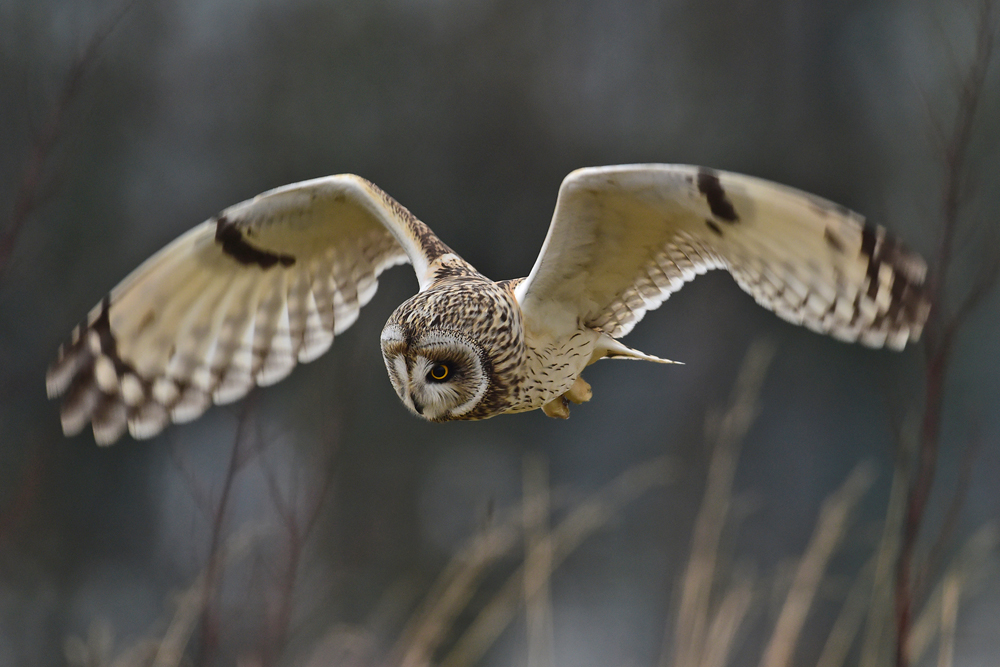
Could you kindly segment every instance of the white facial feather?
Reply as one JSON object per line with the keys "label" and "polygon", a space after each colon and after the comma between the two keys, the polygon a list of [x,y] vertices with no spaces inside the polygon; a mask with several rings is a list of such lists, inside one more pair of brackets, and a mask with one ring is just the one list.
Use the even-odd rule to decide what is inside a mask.
{"label": "white facial feather", "polygon": [[[411,344],[404,341],[398,328],[391,325],[382,334],[382,352],[391,381],[399,397],[410,411],[430,421],[438,421],[462,416],[474,408],[482,398],[488,385],[478,348],[460,336],[448,332],[430,331]],[[432,370],[443,364],[448,368],[447,375],[442,381],[433,379]]]}

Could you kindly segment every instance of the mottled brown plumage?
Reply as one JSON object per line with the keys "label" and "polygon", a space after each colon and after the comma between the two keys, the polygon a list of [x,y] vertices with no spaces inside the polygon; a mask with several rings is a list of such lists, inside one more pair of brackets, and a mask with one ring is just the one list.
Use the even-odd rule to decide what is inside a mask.
{"label": "mottled brown plumage", "polygon": [[[386,322],[386,328],[398,327],[403,344],[388,349],[382,345],[391,379],[393,375],[391,356],[413,357],[412,342],[429,332],[438,332],[456,337],[474,348],[482,364],[481,382],[485,382],[485,390],[470,411],[460,414],[444,413],[431,419],[436,422],[458,419],[484,419],[506,412],[522,396],[519,384],[508,381],[524,363],[526,353],[520,311],[507,281],[496,283],[479,274],[470,265],[453,254],[441,257],[434,268],[435,279],[427,289],[413,296],[398,307]],[[408,391],[403,391],[397,386],[397,392],[407,407],[419,414]]]}

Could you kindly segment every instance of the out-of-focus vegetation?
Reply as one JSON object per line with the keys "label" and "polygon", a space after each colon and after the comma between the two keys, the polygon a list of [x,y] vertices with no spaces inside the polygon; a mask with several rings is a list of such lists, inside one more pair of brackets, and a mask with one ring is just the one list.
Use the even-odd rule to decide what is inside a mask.
{"label": "out-of-focus vegetation", "polygon": [[[990,51],[1000,13],[992,2],[588,2],[231,0],[17,1],[0,4],[0,543],[0,665],[274,664],[785,665],[979,664],[998,652],[1000,579],[995,572],[1000,461],[997,259],[1000,71]],[[416,288],[407,268],[386,273],[377,296],[328,354],[275,387],[148,441],[98,449],[89,435],[63,439],[55,404],[44,399],[44,370],[71,327],[125,274],[164,243],[222,208],[275,185],[331,173],[356,172],[381,185],[484,273],[497,279],[526,275],[544,237],[559,181],[576,166],[645,161],[702,164],[771,178],[838,201],[889,227],[932,262],[939,303],[925,341],[899,355],[845,345],[785,324],[759,308],[722,273],[699,278],[646,318],[627,342],[687,365],[601,363],[587,371],[596,396],[563,423],[532,413],[478,423],[435,425],[415,420],[397,403],[378,354],[377,335],[387,315]]]}

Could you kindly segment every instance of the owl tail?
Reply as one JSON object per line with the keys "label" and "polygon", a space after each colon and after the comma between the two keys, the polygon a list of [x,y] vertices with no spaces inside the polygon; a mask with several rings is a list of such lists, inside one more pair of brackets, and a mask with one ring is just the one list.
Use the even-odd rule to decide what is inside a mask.
{"label": "owl tail", "polygon": [[675,361],[661,358],[647,354],[633,348],[626,346],[619,341],[611,337],[605,333],[602,333],[588,365],[593,363],[599,359],[604,358],[632,359],[649,361],[658,363],[675,364],[683,365],[683,362]]}

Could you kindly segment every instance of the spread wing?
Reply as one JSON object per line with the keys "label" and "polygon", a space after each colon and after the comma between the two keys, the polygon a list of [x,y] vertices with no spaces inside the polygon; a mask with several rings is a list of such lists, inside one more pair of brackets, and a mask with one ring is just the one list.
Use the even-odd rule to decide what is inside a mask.
{"label": "spread wing", "polygon": [[685,165],[627,165],[581,169],[570,173],[561,186],[551,226],[532,272],[514,291],[527,318],[565,318],[565,326],[577,320],[619,338],[688,281],[710,269],[724,268],[762,305],[787,320],[846,341],[899,349],[919,336],[931,306],[923,286],[927,266],[919,256],[907,250],[879,227],[866,224],[861,216],[826,200],[760,179]]}
{"label": "spread wing", "polygon": [[338,175],[280,187],[229,208],[186,233],[142,264],[115,288],[74,331],[70,342],[62,345],[46,379],[50,398],[67,393],[60,410],[64,433],[72,436],[92,421],[96,442],[111,444],[128,428],[134,438],[151,438],[171,422],[186,422],[202,414],[212,403],[228,403],[245,395],[254,385],[268,385],[283,379],[298,362],[310,362],[328,349],[335,337],[350,326],[377,289],[377,278],[386,268],[409,261],[414,267],[422,290],[429,284],[431,261],[449,250],[414,216],[370,182],[353,175]]}

